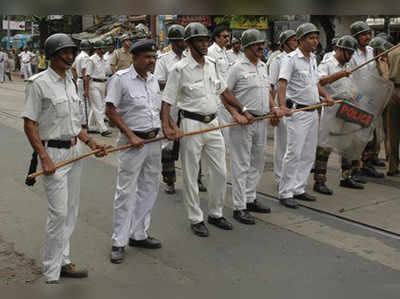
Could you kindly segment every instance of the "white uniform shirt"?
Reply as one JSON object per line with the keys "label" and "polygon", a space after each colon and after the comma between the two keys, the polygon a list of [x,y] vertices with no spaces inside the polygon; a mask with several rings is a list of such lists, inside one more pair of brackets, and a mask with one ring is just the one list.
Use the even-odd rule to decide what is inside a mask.
{"label": "white uniform shirt", "polygon": [[89,56],[85,51],[81,51],[77,56],[72,66],[73,67],[76,69],[78,77],[81,78],[82,78],[82,69],[87,68],[87,64],[89,57]]}
{"label": "white uniform shirt", "polygon": [[154,75],[149,72],[146,80],[139,76],[132,64],[129,68],[117,72],[112,78],[108,86],[107,95],[105,101],[113,104],[117,109],[126,125],[132,130],[137,131],[146,132],[156,128],[160,128],[161,95],[158,81]]}
{"label": "white uniform shirt", "polygon": [[[358,48],[354,53],[352,56],[351,60],[349,62],[349,66],[352,68],[357,66],[373,58],[374,56],[374,52],[372,47],[368,46],[366,46],[366,52],[365,56],[364,53]],[[362,69],[371,70],[376,70],[376,65],[375,61],[372,61],[362,68]]]}
{"label": "white uniform shirt", "polygon": [[284,51],[278,55],[273,58],[270,63],[269,70],[269,76],[271,85],[273,85],[276,87],[279,80],[280,66],[281,63],[284,56],[287,56],[287,53]]}
{"label": "white uniform shirt", "polygon": [[270,81],[268,77],[267,67],[264,62],[260,61],[255,65],[250,62],[248,58],[245,56],[231,68],[228,76],[227,85],[233,92],[233,93],[246,108],[252,113],[256,115],[262,115],[269,112],[269,101],[268,103],[269,95]]}
{"label": "white uniform shirt", "polygon": [[86,74],[92,78],[99,79],[106,79],[106,67],[105,60],[102,58],[96,53],[90,57],[87,63],[87,65]]}
{"label": "white uniform shirt", "polygon": [[34,55],[34,54],[29,51],[23,51],[25,52],[21,52],[18,56],[20,57],[22,63],[29,63],[31,59]]}
{"label": "white uniform shirt", "polygon": [[229,62],[226,51],[225,49],[220,47],[215,41],[208,49],[208,54],[206,55],[214,59],[216,63],[216,67],[218,74],[218,76],[224,80],[226,82],[228,74],[229,68]]}
{"label": "white uniform shirt", "polygon": [[106,76],[111,76],[112,74],[111,66],[112,56],[112,52],[111,54],[108,50],[103,56],[104,62],[105,62],[105,66]]}
{"label": "white uniform shirt", "polygon": [[5,66],[7,64],[8,60],[8,54],[0,50],[0,65]]}
{"label": "white uniform shirt", "polygon": [[[322,61],[318,67],[319,76],[320,78],[324,77],[329,76],[335,73],[343,70],[346,68],[347,64],[343,65],[342,66],[333,54],[332,56],[325,61]],[[340,84],[341,80],[346,78],[342,78],[328,85],[333,85],[338,86],[336,85]]]}
{"label": "white uniform shirt", "polygon": [[332,51],[325,53],[322,59],[321,63],[325,62],[326,61],[336,53],[334,49],[333,51]]}
{"label": "white uniform shirt", "polygon": [[77,94],[76,87],[72,80],[71,76],[67,75],[65,80],[58,75],[50,66],[48,69],[30,78],[25,90],[25,104],[22,116],[38,123],[38,129],[41,140],[49,140],[53,139],[66,140],[78,135],[81,129],[83,122],[83,116],[81,106],[81,102]]}
{"label": "white uniform shirt", "polygon": [[213,114],[217,112],[217,102],[220,102],[219,95],[224,92],[227,87],[225,81],[218,77],[215,62],[210,58],[205,55],[205,64],[201,67],[189,52],[188,55],[175,64],[174,68],[169,75],[162,99],[165,102],[171,104],[171,106],[176,106],[180,109],[204,115]]}
{"label": "white uniform shirt", "polygon": [[231,50],[226,51],[230,67],[232,66],[242,58],[244,57],[244,53],[243,52],[239,50],[239,52],[237,53],[234,52],[233,49],[229,49]]}
{"label": "white uniform shirt", "polygon": [[286,93],[286,98],[291,100],[298,104],[307,105],[311,105],[319,103],[319,97],[318,86],[319,78],[316,59],[314,54],[310,52],[310,59],[307,59],[303,54],[299,47],[296,50],[288,54],[282,59],[279,77],[279,79],[285,79],[288,83]]}
{"label": "white uniform shirt", "polygon": [[[171,50],[166,53],[162,54],[161,54],[156,63],[154,75],[156,76],[157,80],[162,82],[166,82],[168,78],[168,75],[171,71],[176,63],[180,61],[182,59],[172,50]],[[185,50],[182,55],[182,57],[184,57],[186,52]]]}

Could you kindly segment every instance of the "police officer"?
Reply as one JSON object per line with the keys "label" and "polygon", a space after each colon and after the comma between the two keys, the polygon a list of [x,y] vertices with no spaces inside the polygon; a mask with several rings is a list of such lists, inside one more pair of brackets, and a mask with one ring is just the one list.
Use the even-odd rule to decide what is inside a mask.
{"label": "police officer", "polygon": [[160,129],[160,113],[161,99],[158,81],[151,71],[154,67],[156,59],[156,49],[154,41],[150,40],[137,41],[132,47],[131,51],[133,58],[133,63],[129,68],[117,72],[110,81],[106,99],[107,107],[107,115],[121,131],[118,141],[118,145],[131,144],[132,148],[118,152],[118,170],[117,183],[114,201],[114,218],[113,223],[112,246],[110,257],[111,263],[121,263],[124,258],[124,249],[126,245],[152,249],[161,247],[160,241],[147,235],[151,220],[151,211],[157,198],[159,188],[161,167],[161,146],[159,142],[144,145],[144,140],[156,137]]}
{"label": "police officer", "polygon": [[[279,42],[280,46],[282,52],[272,60],[270,66],[269,70],[271,87],[271,91],[270,95],[275,104],[274,106],[279,107],[277,96],[278,82],[279,78],[280,66],[282,59],[289,53],[293,52],[298,46],[298,42],[296,38],[296,32],[293,30],[286,30],[280,34],[279,38]],[[273,161],[275,178],[278,184],[281,176],[282,163],[283,159],[286,149],[286,118],[280,118],[278,123],[272,123],[275,125],[274,132],[274,159]]]}
{"label": "police officer", "polygon": [[88,120],[88,130],[93,131],[96,124],[100,130],[100,134],[103,136],[108,136],[112,134],[108,129],[104,122],[105,114],[105,100],[104,102],[106,83],[107,79],[106,74],[106,63],[103,58],[105,43],[101,40],[97,40],[93,46],[95,53],[88,59],[85,81],[85,98],[90,99],[91,109]]}
{"label": "police officer", "polygon": [[106,68],[106,76],[110,78],[113,73],[112,74],[111,66],[112,56],[115,49],[114,43],[112,38],[111,37],[107,39],[106,40],[105,42],[108,48],[107,52],[103,55],[103,58],[105,62]]}
{"label": "police officer", "polygon": [[[212,45],[209,47],[207,56],[213,58],[216,64],[217,74],[220,78],[226,82],[230,63],[227,55],[226,48],[228,46],[230,38],[230,34],[227,27],[223,25],[218,25],[212,33]],[[228,123],[230,119],[230,115],[225,108],[222,102],[218,102],[218,115],[217,113],[219,124],[222,125]],[[225,142],[226,147],[230,146],[229,145],[229,128],[225,128],[223,131],[223,135]]]}
{"label": "police officer", "polygon": [[[243,112],[247,117],[236,113],[234,117],[242,123],[247,123],[248,119],[252,120],[253,118],[227,88],[224,80],[217,75],[216,62],[207,56],[209,40],[209,33],[206,27],[200,23],[191,23],[185,27],[184,37],[189,50],[188,55],[180,60],[169,74],[167,83],[162,98],[162,118],[164,134],[171,140],[178,138],[181,134],[180,130],[170,115],[170,107],[175,105],[180,109],[179,114],[181,120],[179,124],[184,131],[190,131],[210,128],[219,124],[216,118],[218,95],[224,95],[224,101]],[[203,213],[200,207],[197,180],[200,157],[207,167],[209,196],[208,222],[222,229],[231,230],[233,225],[223,217],[222,212],[226,189],[226,169],[224,140],[220,131],[213,131],[180,140],[180,155],[183,169],[184,187],[183,196],[192,230],[197,236],[206,237],[210,234],[204,223]]]}
{"label": "police officer", "polygon": [[[279,78],[278,97],[280,105],[280,109],[284,114],[288,114],[288,108],[292,108],[296,109],[319,103],[319,95],[323,96],[329,105],[333,105],[334,101],[319,84],[319,82],[316,58],[313,52],[317,48],[319,41],[319,31],[312,23],[304,23],[299,26],[296,31],[296,37],[299,42],[299,47],[294,51],[290,53],[282,60]],[[310,111],[303,111],[295,113],[287,117],[286,123],[287,127],[287,145],[285,154],[283,160],[281,177],[279,187],[279,193],[280,203],[288,207],[293,208],[297,208],[297,203],[295,199],[310,201],[316,201],[315,197],[310,195],[305,192],[308,177],[314,161],[316,152],[318,133],[318,114],[316,110]]]}
{"label": "police officer", "polygon": [[[374,52],[373,48],[369,46],[371,39],[372,30],[364,21],[356,21],[350,27],[351,35],[357,39],[358,43],[358,49],[354,53],[352,58],[349,63],[349,67],[354,67],[363,63],[374,57]],[[377,140],[376,139],[376,134],[374,131],[374,137],[367,145],[362,154],[361,161],[362,159],[362,169],[360,169],[360,161],[353,161],[353,171],[355,179],[356,180],[361,183],[366,183],[366,179],[362,176],[366,176],[378,178],[383,178],[384,174],[377,171],[374,166],[374,158]],[[361,71],[367,71],[372,72],[378,75],[375,61],[372,61],[365,66]]]}
{"label": "police officer", "polygon": [[[250,225],[255,224],[255,218],[248,212],[270,213],[270,208],[264,206],[256,200],[256,188],[263,173],[265,161],[265,153],[267,129],[267,121],[258,121],[246,126],[239,126],[233,127],[229,130],[230,150],[230,161],[232,182],[233,216],[239,222]],[[270,111],[270,107],[276,106],[271,98],[270,104],[266,99],[268,98],[270,85],[267,70],[265,63],[261,61],[265,40],[261,32],[256,29],[249,29],[243,32],[241,39],[241,43],[244,50],[244,55],[230,70],[227,83],[228,87],[232,92],[254,117],[265,115]]]}
{"label": "police officer", "polygon": [[400,176],[399,163],[399,153],[400,131],[400,47],[388,53],[389,73],[389,79],[395,84],[395,88],[392,96],[387,106],[385,113],[385,120],[386,134],[385,141],[387,152],[388,165],[388,169],[387,176]]}
{"label": "police officer", "polygon": [[124,69],[129,68],[132,63],[132,56],[130,52],[130,48],[132,44],[127,33],[124,33],[120,38],[121,44],[122,42],[122,47],[114,51],[112,57],[110,67],[111,65],[111,70],[113,74],[118,71]]}
{"label": "police officer", "polygon": [[83,40],[80,42],[79,49],[80,47],[80,52],[76,57],[72,66],[73,73],[75,73],[78,87],[78,93],[81,98],[83,98],[84,90],[84,78],[86,74],[87,63],[90,56],[88,54],[91,47],[91,46],[88,40]]}
{"label": "police officer", "polygon": [[[323,86],[332,86],[335,90],[340,88],[341,84],[346,82],[340,79],[347,77],[351,74],[349,69],[347,69],[347,64],[350,60],[354,52],[357,48],[357,41],[353,36],[345,35],[337,41],[336,46],[335,54],[320,64],[318,68],[320,79],[320,84]],[[316,158],[314,170],[314,180],[315,182],[313,187],[314,191],[331,196],[334,192],[326,186],[327,177],[326,177],[328,160],[332,150],[331,148],[327,146],[329,144],[329,131],[330,131],[328,119],[334,116],[337,110],[329,107],[324,107],[321,114],[319,136],[319,145],[317,148]],[[343,187],[357,189],[364,189],[363,185],[354,181],[351,175],[352,169],[352,164],[350,160],[346,159],[346,153],[342,154],[341,166],[342,170],[341,175],[340,186]]]}
{"label": "police officer", "polygon": [[26,87],[25,100],[25,106],[23,114],[25,132],[34,150],[40,159],[40,163],[45,175],[43,182],[48,201],[48,209],[44,255],[44,275],[48,283],[57,283],[60,276],[80,278],[88,275],[87,271],[79,268],[70,262],[70,238],[75,226],[78,214],[80,195],[80,184],[81,162],[76,162],[55,171],[55,163],[70,159],[80,154],[81,140],[93,150],[101,149],[101,155],[105,154],[104,147],[97,144],[81,127],[83,117],[80,106],[81,102],[71,77],[66,73],[73,63],[77,48],[71,38],[64,34],[55,34],[46,39],[45,46],[46,58],[51,60],[51,66],[46,70],[30,78],[29,82]]}
{"label": "police officer", "polygon": [[35,55],[31,52],[27,50],[29,49],[25,46],[23,49],[23,51],[18,55],[20,59],[21,63],[21,72],[23,72],[24,76],[24,80],[27,81],[32,75],[31,61],[34,56]]}
{"label": "police officer", "polygon": [[232,66],[243,57],[243,53],[241,50],[241,44],[240,40],[235,37],[233,37],[231,43],[232,47],[233,48],[227,51],[226,51],[230,67]]}
{"label": "police officer", "polygon": [[[161,54],[157,60],[154,74],[159,82],[161,90],[164,90],[169,74],[176,63],[182,59],[186,46],[184,40],[184,27],[180,25],[175,24],[168,27],[168,38],[171,48],[168,52]],[[176,173],[175,172],[175,160],[178,158],[174,155],[173,148],[173,142],[169,142],[163,145],[162,154],[162,171],[163,181],[167,184],[165,191],[168,194],[174,194],[175,192]],[[177,111],[176,107],[173,107],[173,118],[177,121]]]}

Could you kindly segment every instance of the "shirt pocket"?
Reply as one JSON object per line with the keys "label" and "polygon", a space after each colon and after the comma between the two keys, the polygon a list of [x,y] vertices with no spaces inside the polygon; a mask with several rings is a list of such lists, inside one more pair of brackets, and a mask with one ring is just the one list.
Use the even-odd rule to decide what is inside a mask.
{"label": "shirt pocket", "polygon": [[51,101],[56,113],[56,117],[59,118],[63,118],[67,117],[69,113],[68,100],[66,97],[59,97],[51,99]]}
{"label": "shirt pocket", "polygon": [[146,107],[148,103],[147,98],[145,95],[136,93],[134,93],[131,89],[129,93],[133,103],[132,108],[146,108]]}
{"label": "shirt pocket", "polygon": [[188,97],[193,98],[203,98],[205,95],[205,86],[203,80],[198,82],[188,84],[184,86],[185,93],[186,93]]}

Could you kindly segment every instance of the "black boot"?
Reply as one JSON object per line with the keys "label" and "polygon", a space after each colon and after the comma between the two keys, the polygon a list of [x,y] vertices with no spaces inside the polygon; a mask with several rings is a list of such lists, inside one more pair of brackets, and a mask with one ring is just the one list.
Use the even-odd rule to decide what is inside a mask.
{"label": "black boot", "polygon": [[333,191],[326,186],[325,182],[315,182],[313,188],[314,191],[323,194],[328,195],[332,195],[333,193]]}
{"label": "black boot", "polygon": [[364,186],[361,184],[355,181],[351,178],[347,178],[340,181],[340,186],[342,187],[354,189],[364,189]]}

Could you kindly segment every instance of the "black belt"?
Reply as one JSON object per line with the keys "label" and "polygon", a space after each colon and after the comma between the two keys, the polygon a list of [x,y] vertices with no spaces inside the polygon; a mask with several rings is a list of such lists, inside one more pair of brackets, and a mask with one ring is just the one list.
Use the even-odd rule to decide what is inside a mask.
{"label": "black belt", "polygon": [[101,79],[93,78],[91,79],[95,82],[99,82],[103,83],[107,81],[107,79]]}
{"label": "black belt", "polygon": [[[77,137],[75,137],[70,140],[43,140],[42,143],[45,147],[47,143],[48,148],[49,147],[56,148],[61,148],[68,149],[77,144]],[[25,184],[29,186],[33,186],[35,184],[36,180],[35,178],[28,178],[29,175],[36,172],[38,163],[38,159],[36,151],[34,151],[32,155],[32,156],[27,176],[25,182]]]}
{"label": "black belt", "polygon": [[194,120],[200,121],[204,123],[209,123],[215,119],[216,115],[216,114],[203,115],[192,112],[187,111],[183,110],[180,110],[180,113],[184,116],[182,117],[188,118]]}
{"label": "black belt", "polygon": [[150,139],[154,138],[158,135],[159,129],[159,128],[146,132],[137,131],[133,131],[133,133],[137,136],[142,139]]}
{"label": "black belt", "polygon": [[41,142],[48,147],[57,148],[68,149],[77,144],[77,137],[75,137],[70,140],[46,140]]}
{"label": "black belt", "polygon": [[393,85],[397,88],[399,88],[400,87],[400,83],[396,83]]}
{"label": "black belt", "polygon": [[[287,102],[287,108],[292,109],[295,104],[296,106],[295,110],[296,109],[299,109],[309,107],[309,105],[306,105],[298,104],[289,99],[285,102]],[[315,109],[314,107],[314,109],[306,110],[305,111],[311,112],[317,109]]]}

